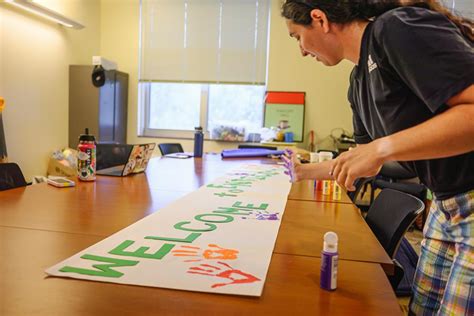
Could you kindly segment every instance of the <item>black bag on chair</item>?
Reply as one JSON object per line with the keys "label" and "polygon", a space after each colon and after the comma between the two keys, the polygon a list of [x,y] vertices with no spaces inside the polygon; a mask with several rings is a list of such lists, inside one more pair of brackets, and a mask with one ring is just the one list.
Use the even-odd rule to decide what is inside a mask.
{"label": "black bag on chair", "polygon": [[403,267],[404,273],[403,277],[395,290],[396,296],[410,296],[412,293],[412,287],[417,264],[419,257],[411,245],[406,238],[403,238],[401,242],[398,250],[395,255],[395,258],[400,264]]}

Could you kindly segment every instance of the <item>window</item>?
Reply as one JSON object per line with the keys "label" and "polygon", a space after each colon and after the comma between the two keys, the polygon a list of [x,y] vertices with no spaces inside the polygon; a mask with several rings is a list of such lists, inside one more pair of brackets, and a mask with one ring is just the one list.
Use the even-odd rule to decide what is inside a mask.
{"label": "window", "polygon": [[203,126],[207,136],[215,139],[240,140],[244,131],[248,134],[261,128],[263,123],[263,108],[266,86],[267,40],[270,0],[141,0],[140,78],[139,82],[141,114],[140,121],[140,134],[147,136],[170,137],[191,137],[196,126]]}
{"label": "window", "polygon": [[154,83],[150,85],[149,98],[150,115],[149,116],[149,127],[152,129],[177,130],[191,130],[200,124],[199,119],[201,91],[201,85],[197,84],[163,83]]}

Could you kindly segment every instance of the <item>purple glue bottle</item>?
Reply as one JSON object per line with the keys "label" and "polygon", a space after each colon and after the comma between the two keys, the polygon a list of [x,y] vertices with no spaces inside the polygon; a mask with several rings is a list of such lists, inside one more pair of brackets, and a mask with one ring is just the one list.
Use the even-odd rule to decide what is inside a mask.
{"label": "purple glue bottle", "polygon": [[338,238],[337,234],[333,232],[327,232],[324,236],[324,241],[322,254],[321,259],[320,284],[321,288],[328,290],[335,290],[337,286],[337,279],[338,257],[338,249],[337,251]]}

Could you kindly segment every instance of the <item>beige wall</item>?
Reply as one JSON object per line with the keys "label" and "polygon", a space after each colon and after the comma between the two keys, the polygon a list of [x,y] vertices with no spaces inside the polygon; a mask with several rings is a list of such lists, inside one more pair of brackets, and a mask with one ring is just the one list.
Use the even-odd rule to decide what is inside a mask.
{"label": "beige wall", "polygon": [[48,158],[52,151],[67,145],[68,117],[68,65],[74,63],[85,63],[90,64],[91,56],[99,53],[100,21],[100,6],[97,0],[39,0],[38,2],[86,25],[84,30],[73,30],[62,27],[55,23],[0,3],[0,72],[3,79],[0,83],[0,92],[7,102],[3,115],[9,160],[19,164],[28,180],[34,175],[45,175]]}
{"label": "beige wall", "polygon": [[[309,131],[313,130],[315,134],[315,141],[321,141],[329,135],[334,128],[343,128],[352,133],[352,114],[347,98],[347,91],[349,83],[349,77],[353,64],[345,62],[333,67],[327,67],[309,57],[302,57],[296,40],[289,37],[285,21],[280,15],[280,0],[272,0],[270,44],[268,75],[268,89],[279,91],[306,91],[305,126],[305,140],[307,145]],[[326,148],[332,144],[325,141],[319,145]],[[336,136],[341,133],[335,131]]]}
{"label": "beige wall", "polygon": [[4,93],[3,86],[3,73],[2,68],[3,62],[3,16],[2,11],[0,11],[0,97],[3,97]]}
{"label": "beige wall", "polygon": [[[348,77],[352,67],[348,62],[336,67],[328,68],[319,64],[312,60],[300,58],[296,42],[289,37],[284,20],[279,13],[280,0],[272,0],[272,10],[270,40],[270,52],[268,76],[268,90],[297,91],[307,91],[305,130],[306,136],[311,129],[315,131],[317,138],[321,139],[327,136],[334,127],[341,127],[348,130],[352,130],[351,115],[349,106],[346,97],[348,85]],[[130,74],[128,132],[128,142],[132,143],[149,141],[154,142],[181,142],[187,152],[192,150],[192,140],[181,140],[137,137],[138,89],[139,31],[139,0],[101,0],[101,55],[115,61],[119,64],[119,69]],[[235,148],[236,144],[223,142],[205,141],[204,151],[220,152],[223,148]]]}

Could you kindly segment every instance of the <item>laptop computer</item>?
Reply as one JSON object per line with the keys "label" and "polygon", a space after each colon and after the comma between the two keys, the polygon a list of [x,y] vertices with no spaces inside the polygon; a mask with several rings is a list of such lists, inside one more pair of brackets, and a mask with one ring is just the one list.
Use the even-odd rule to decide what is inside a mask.
{"label": "laptop computer", "polygon": [[151,143],[147,144],[139,144],[135,145],[121,144],[97,144],[97,175],[118,176],[125,176],[136,173],[144,172],[152,155],[156,145],[155,143]]}

